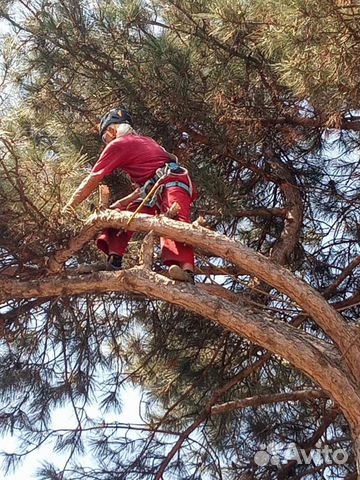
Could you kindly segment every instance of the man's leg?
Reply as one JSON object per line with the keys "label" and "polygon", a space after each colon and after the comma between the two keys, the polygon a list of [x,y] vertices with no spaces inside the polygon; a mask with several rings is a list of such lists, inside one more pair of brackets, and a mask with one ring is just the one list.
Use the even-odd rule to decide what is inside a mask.
{"label": "man's leg", "polygon": [[115,229],[109,228],[103,231],[98,238],[96,242],[98,248],[106,254],[108,258],[108,262],[110,266],[114,269],[121,269],[122,265],[122,257],[126,250],[128,244],[132,236],[133,232],[128,231],[124,232]]}
{"label": "man's leg", "polygon": [[[185,244],[181,242],[177,242],[173,240],[161,238],[162,255],[164,264],[169,266],[169,273],[171,277],[177,280],[188,281],[193,282],[194,262],[194,256],[193,247]],[[176,202],[180,208],[178,215],[175,219],[186,223],[190,223],[190,212],[192,200],[188,192],[180,187],[171,187],[169,188],[164,188],[161,205],[161,211],[165,212]]]}

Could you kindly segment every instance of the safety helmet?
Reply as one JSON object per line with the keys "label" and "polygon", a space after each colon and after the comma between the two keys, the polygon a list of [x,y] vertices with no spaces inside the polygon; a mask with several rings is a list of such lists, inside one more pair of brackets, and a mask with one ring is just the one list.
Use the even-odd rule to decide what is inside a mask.
{"label": "safety helmet", "polygon": [[102,118],[100,122],[99,129],[99,134],[101,139],[109,125],[114,124],[121,124],[126,123],[133,127],[132,117],[126,110],[119,108],[120,109],[115,108],[106,113]]}

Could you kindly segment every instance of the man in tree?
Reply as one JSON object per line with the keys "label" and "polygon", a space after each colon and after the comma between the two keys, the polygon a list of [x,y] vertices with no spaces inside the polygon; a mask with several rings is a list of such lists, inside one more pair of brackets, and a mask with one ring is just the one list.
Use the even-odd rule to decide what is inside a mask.
{"label": "man in tree", "polygon": [[[177,220],[188,223],[190,219],[190,210],[195,194],[191,180],[186,169],[180,166],[175,155],[169,153],[151,138],[137,135],[133,128],[132,118],[128,112],[122,109],[114,109],[106,113],[101,120],[99,128],[100,136],[106,146],[92,170],[73,194],[65,209],[74,208],[87,198],[100,183],[102,179],[118,168],[124,171],[138,187],[128,198],[114,203],[111,207],[120,211],[125,209],[153,215],[161,212],[165,214],[176,202],[178,206]],[[169,276],[176,280],[194,282],[194,257],[193,248],[182,243],[162,238],[161,243],[163,260],[165,265],[169,266]],[[110,266],[114,269],[121,269],[123,255],[132,236],[133,232],[129,231],[124,232],[113,229],[106,229],[100,236],[97,241],[98,248],[107,254]]]}

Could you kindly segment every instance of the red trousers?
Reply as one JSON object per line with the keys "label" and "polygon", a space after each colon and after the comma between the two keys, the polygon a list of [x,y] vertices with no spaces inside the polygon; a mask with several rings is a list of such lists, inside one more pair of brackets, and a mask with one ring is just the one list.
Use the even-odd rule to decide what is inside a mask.
{"label": "red trousers", "polygon": [[[187,191],[180,187],[176,187],[164,188],[159,200],[160,208],[158,206],[150,207],[145,206],[141,209],[141,213],[153,215],[166,212],[176,201],[181,208],[175,220],[190,223],[190,213],[191,205],[193,200]],[[108,228],[97,238],[97,247],[107,255],[114,254],[122,256],[125,252],[128,244],[134,232]],[[168,239],[160,238],[163,263],[168,266],[175,264],[181,265],[187,263],[194,265],[194,255],[193,248],[183,243]],[[133,203],[122,209],[116,209],[119,211],[124,210],[131,211],[135,211],[139,204]]]}

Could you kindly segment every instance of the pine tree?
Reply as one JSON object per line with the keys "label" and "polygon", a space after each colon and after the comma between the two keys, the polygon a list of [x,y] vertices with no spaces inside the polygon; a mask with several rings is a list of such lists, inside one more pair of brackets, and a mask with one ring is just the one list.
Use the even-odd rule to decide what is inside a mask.
{"label": "pine tree", "polygon": [[[39,474],[41,479],[196,479],[355,478],[355,453],[359,448],[359,200],[358,4],[333,0],[280,2],[272,0],[156,0],[40,1],[1,2],[0,16],[10,29],[3,34],[0,154],[2,330],[0,390],[2,404],[1,431],[16,433],[22,441],[19,453],[5,456],[5,470],[15,465],[26,453],[49,438],[57,451],[68,452],[69,461],[60,472],[48,462]],[[201,193],[192,215],[204,217],[207,229],[195,222],[193,229],[168,219],[159,219],[156,225],[140,215],[131,224],[138,235],[127,255],[127,268],[120,273],[107,272],[91,240],[106,225],[126,227],[127,216],[97,210],[94,195],[74,215],[63,217],[60,210],[100,153],[95,125],[103,112],[116,104],[130,108],[139,131],[155,138],[188,168]],[[182,239],[197,248],[197,283],[193,288],[168,281],[157,258],[152,269],[139,267],[139,245],[148,230]],[[110,424],[88,416],[87,407],[95,403],[103,413],[121,411],[124,386],[131,384],[143,388],[142,426]],[[307,454],[318,446],[345,450],[350,457],[345,464],[327,464],[323,457],[300,465],[285,451],[292,442]],[[52,411],[61,405],[71,405],[79,425],[72,432],[51,429]],[[132,185],[118,173],[107,180],[114,200],[129,193]],[[255,460],[264,447],[280,464],[259,465]],[[98,467],[81,464],[83,451],[95,454]]]}

